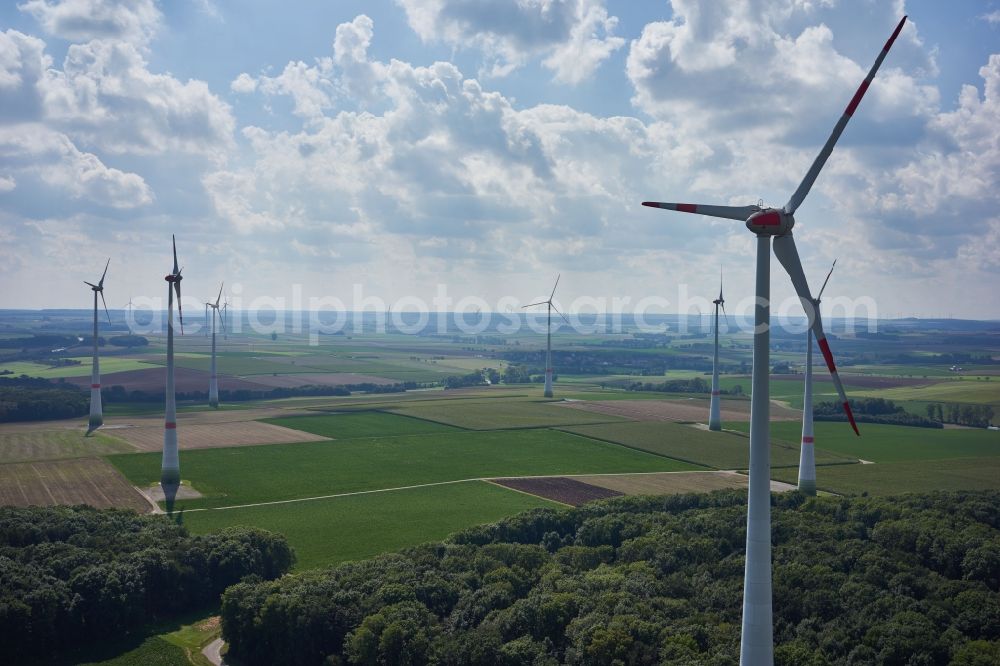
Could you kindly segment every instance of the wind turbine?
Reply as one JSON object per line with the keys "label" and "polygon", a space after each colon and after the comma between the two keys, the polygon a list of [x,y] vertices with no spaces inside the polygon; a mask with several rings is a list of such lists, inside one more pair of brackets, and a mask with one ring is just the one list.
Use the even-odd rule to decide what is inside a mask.
{"label": "wind turbine", "polygon": [[[222,283],[215,303],[206,303],[206,308],[212,309],[212,324],[211,328],[212,344],[212,348],[210,372],[209,403],[211,407],[218,408],[218,387],[216,367],[216,316],[219,315],[220,301],[224,283]],[[225,326],[223,321],[223,330],[225,330]]]}
{"label": "wind turbine", "polygon": [[103,293],[103,284],[111,258],[109,258],[101,278],[96,285],[85,281],[93,292],[94,300],[93,323],[93,349],[91,387],[90,412],[89,416],[88,429],[84,436],[88,436],[94,431],[103,425],[103,420],[98,347],[98,294],[103,304],[109,324],[111,324],[110,316],[107,309]]}
{"label": "wind turbine", "polygon": [[[816,495],[816,475],[814,449],[813,411],[812,394],[812,354],[813,334],[811,328],[807,332],[807,356],[805,372],[801,446],[798,479],[798,489],[806,495]],[[836,264],[835,259],[816,298],[813,302],[814,308],[818,313],[822,295],[825,289]]]}
{"label": "wind turbine", "polygon": [[720,288],[719,297],[712,302],[715,306],[714,319],[714,347],[713,368],[712,385],[710,403],[710,408],[709,429],[715,431],[721,430],[720,390],[719,381],[719,312],[720,306],[725,314],[721,272],[720,270]]}
{"label": "wind turbine", "polygon": [[167,505],[168,512],[172,512],[173,502],[180,483],[178,444],[176,425],[176,409],[174,375],[174,344],[173,311],[174,292],[176,292],[178,316],[183,336],[183,323],[181,299],[181,270],[178,266],[175,237],[172,235],[173,249],[173,271],[164,278],[168,283],[167,355],[166,400],[165,407],[164,440],[161,467],[161,482]]}
{"label": "wind turbine", "polygon": [[642,202],[647,206],[742,221],[757,237],[756,301],[752,385],[750,453],[746,553],[740,663],[745,666],[773,665],[773,629],[771,567],[769,425],[769,345],[770,249],[772,236],[775,254],[789,276],[802,303],[852,427],[858,433],[856,424],[835,366],[818,311],[814,306],[793,238],[794,213],[804,200],[906,21],[904,15],[888,40],[799,186],[783,208],[767,208],[757,205],[739,207],[672,203]]}
{"label": "wind turbine", "polygon": [[123,307],[127,309],[128,314],[126,320],[126,325],[130,336],[132,335],[132,331],[131,326],[132,322],[134,321],[132,317],[132,312],[133,304],[131,295],[128,303]]}
{"label": "wind turbine", "polygon": [[228,297],[224,300],[220,316],[223,326],[224,340],[228,340],[228,304],[229,306]]}
{"label": "wind turbine", "polygon": [[553,309],[569,324],[569,320],[556,308],[552,300],[561,275],[559,274],[549,298],[549,299],[523,306],[522,309],[544,304],[547,305],[547,336],[546,359],[544,387],[544,397],[553,398],[552,380],[553,382],[553,372],[551,354],[551,313]]}

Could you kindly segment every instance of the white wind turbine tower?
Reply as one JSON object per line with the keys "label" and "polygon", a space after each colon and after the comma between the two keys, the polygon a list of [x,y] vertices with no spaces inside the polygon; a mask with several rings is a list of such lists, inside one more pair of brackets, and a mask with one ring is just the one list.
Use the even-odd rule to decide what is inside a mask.
{"label": "white wind turbine tower", "polygon": [[556,308],[552,300],[560,278],[561,273],[557,278],[549,299],[524,306],[521,309],[544,304],[547,305],[547,340],[545,369],[544,390],[543,396],[549,398],[553,397],[553,372],[551,354],[551,313],[553,309],[569,324],[569,320]]}
{"label": "white wind turbine tower", "polygon": [[[216,350],[216,318],[218,314],[221,321],[220,304],[221,295],[224,283],[222,283],[215,303],[206,303],[206,307],[211,309],[212,313],[212,317],[211,334],[212,338],[210,372],[209,403],[211,407],[218,408],[218,392]],[[225,325],[222,321],[223,330],[225,330]]]}
{"label": "white wind turbine tower", "polygon": [[168,283],[167,354],[166,398],[165,408],[164,439],[161,468],[161,482],[167,502],[168,512],[172,510],[173,501],[180,483],[178,444],[176,425],[176,408],[174,378],[174,343],[173,310],[174,295],[176,291],[178,316],[183,334],[183,321],[181,299],[181,270],[178,266],[175,237],[172,236],[173,248],[173,271],[164,278]]}
{"label": "white wind turbine tower", "polygon": [[793,237],[794,213],[804,200],[906,21],[904,16],[886,43],[801,183],[783,208],[763,208],[757,205],[739,207],[672,203],[642,202],[647,206],[742,221],[757,237],[756,296],[752,385],[750,453],[746,552],[740,663],[744,666],[765,666],[773,664],[773,630],[771,564],[769,427],[769,347],[770,249],[772,236],[775,255],[787,272],[802,303],[852,427],[857,434],[857,427],[834,363],[818,311],[814,306]]}
{"label": "white wind turbine tower", "polygon": [[103,425],[103,420],[98,345],[98,294],[103,304],[109,324],[111,323],[103,293],[103,284],[111,258],[109,258],[101,278],[96,285],[85,281],[87,285],[91,287],[94,297],[93,322],[93,347],[90,406],[88,428],[85,437]]}
{"label": "white wind turbine tower", "polygon": [[720,291],[718,299],[712,301],[715,306],[714,319],[714,344],[713,371],[710,404],[710,408],[709,429],[715,431],[721,430],[720,385],[719,387],[719,312],[720,306],[725,313],[723,294],[721,271],[720,273]]}
{"label": "white wind turbine tower", "polygon": [[[805,371],[801,445],[798,479],[798,489],[806,495],[816,495],[816,476],[814,446],[813,411],[812,394],[812,354],[813,334],[811,328],[807,332],[807,355]],[[816,298],[813,302],[815,308],[818,313],[822,295],[836,265],[836,259],[832,265]]]}
{"label": "white wind turbine tower", "polygon": [[126,322],[127,329],[130,336],[132,335],[132,330],[131,325],[133,321],[132,314],[133,304],[131,296],[128,302],[124,307],[127,311]]}

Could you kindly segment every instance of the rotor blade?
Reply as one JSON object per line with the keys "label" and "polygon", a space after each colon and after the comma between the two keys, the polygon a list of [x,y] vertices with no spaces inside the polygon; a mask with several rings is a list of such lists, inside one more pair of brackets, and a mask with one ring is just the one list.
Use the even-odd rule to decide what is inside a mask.
{"label": "rotor blade", "polygon": [[812,299],[792,234],[775,237],[773,244],[775,254],[789,276],[798,295],[809,320],[810,327],[822,352],[843,407],[850,423],[856,434],[860,436],[851,408],[835,365],[831,350],[825,336],[819,311],[815,300]]}
{"label": "rotor blade", "polygon": [[[222,312],[220,312],[216,309],[213,313],[213,318],[217,312],[218,313],[221,326],[224,334],[226,333],[225,319]],[[225,311],[223,307],[223,312]]]}
{"label": "rotor blade", "polygon": [[561,278],[561,274],[557,274],[557,279],[555,283],[549,299],[550,303],[554,295],[555,291],[558,285],[559,279]]}
{"label": "rotor blade", "polygon": [[224,286],[224,282],[220,283],[220,289],[215,303],[215,307],[218,307],[221,298],[221,294]]}
{"label": "rotor blade", "polygon": [[176,246],[176,240],[174,235],[172,235],[173,251],[173,274],[178,274],[179,273],[177,257]]}
{"label": "rotor blade", "polygon": [[881,51],[865,79],[860,85],[831,134],[802,181],[784,208],[785,213],[793,214],[806,197],[850,119],[852,117],[894,42],[901,31],[908,16],[904,16],[899,23]]}
{"label": "rotor blade", "polygon": [[522,309],[535,306],[549,303],[549,301],[540,301],[542,302],[533,303],[523,306],[522,305]]}
{"label": "rotor blade", "polygon": [[176,281],[173,283],[177,296],[178,314],[180,325],[181,331],[181,335],[183,335],[183,318],[181,300],[181,290],[180,281]]}
{"label": "rotor blade", "polygon": [[753,214],[762,210],[757,205],[740,207],[694,204],[653,202],[647,201],[642,203],[643,206],[696,214],[735,220],[745,221]]}
{"label": "rotor blade", "polygon": [[100,291],[101,299],[105,310],[109,325],[111,325],[111,321],[110,316],[108,312],[105,299],[103,293],[103,291]]}
{"label": "rotor blade", "polygon": [[572,326],[571,322],[569,320],[562,312],[558,310],[554,304],[553,303],[552,307],[566,322],[568,325]]}
{"label": "rotor blade", "polygon": [[836,258],[832,264],[830,269],[817,296],[817,302],[821,299],[823,293],[831,276],[836,264]]}
{"label": "rotor blade", "polygon": [[723,278],[722,269],[720,266],[720,285],[719,300],[722,301],[723,299]]}
{"label": "rotor blade", "polygon": [[98,285],[103,288],[103,283],[106,276],[106,275],[110,261],[110,258],[109,258],[101,278],[99,281]]}
{"label": "rotor blade", "polygon": [[730,322],[728,318],[728,315],[726,311],[724,305],[724,301],[723,303],[719,303],[722,309],[725,322],[727,327],[728,332],[731,328]]}
{"label": "rotor blade", "polygon": [[95,285],[86,281],[83,282],[94,289],[97,289],[97,285]]}

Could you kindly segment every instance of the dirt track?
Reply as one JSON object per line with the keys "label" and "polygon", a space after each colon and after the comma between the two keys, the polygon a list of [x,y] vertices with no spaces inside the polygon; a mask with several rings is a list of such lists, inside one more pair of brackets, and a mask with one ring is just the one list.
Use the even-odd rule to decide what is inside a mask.
{"label": "dirt track", "polygon": [[[598,401],[572,401],[552,403],[562,407],[611,415],[642,421],[665,421],[706,422],[708,418],[709,400],[704,398],[693,398],[676,400],[620,400]],[[723,421],[738,421],[745,420],[749,417],[750,400],[730,400],[722,399],[721,404],[721,416]],[[801,419],[801,412],[772,403],[771,408],[771,420],[776,421]]]}

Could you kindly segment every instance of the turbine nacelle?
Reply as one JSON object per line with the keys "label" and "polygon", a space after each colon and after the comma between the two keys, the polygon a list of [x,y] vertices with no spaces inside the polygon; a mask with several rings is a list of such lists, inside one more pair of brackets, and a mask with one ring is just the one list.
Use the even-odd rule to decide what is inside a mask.
{"label": "turbine nacelle", "polygon": [[783,236],[791,231],[795,223],[794,216],[781,209],[767,208],[751,215],[746,221],[746,227],[752,232],[761,236]]}

